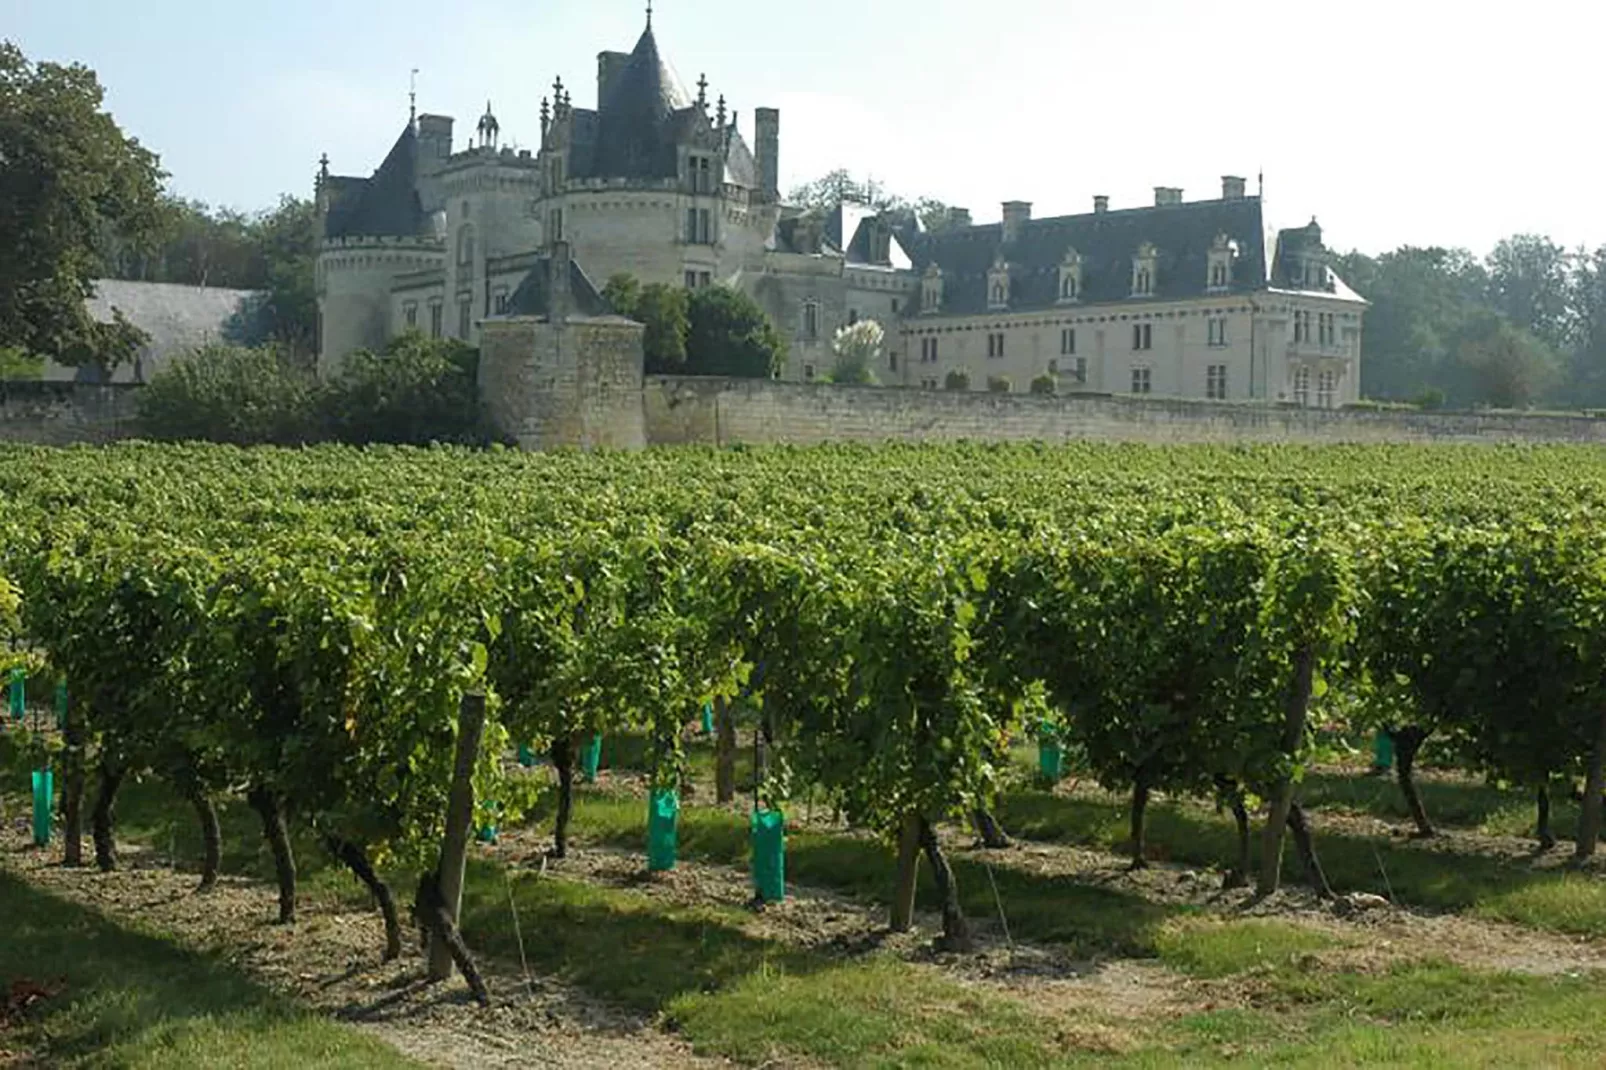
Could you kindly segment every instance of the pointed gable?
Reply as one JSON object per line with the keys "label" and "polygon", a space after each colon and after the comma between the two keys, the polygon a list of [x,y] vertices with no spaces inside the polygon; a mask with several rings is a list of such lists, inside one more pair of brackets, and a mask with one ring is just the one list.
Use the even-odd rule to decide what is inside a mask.
{"label": "pointed gable", "polygon": [[426,232],[426,219],[417,190],[419,152],[417,131],[410,121],[378,170],[368,179],[340,179],[339,195],[330,207],[324,234],[330,238],[359,237],[414,237]]}
{"label": "pointed gable", "polygon": [[606,99],[599,102],[597,140],[591,170],[593,177],[651,178],[674,178],[679,171],[672,131],[676,113],[692,105],[688,95],[661,56],[650,24],[623,69],[610,80]]}

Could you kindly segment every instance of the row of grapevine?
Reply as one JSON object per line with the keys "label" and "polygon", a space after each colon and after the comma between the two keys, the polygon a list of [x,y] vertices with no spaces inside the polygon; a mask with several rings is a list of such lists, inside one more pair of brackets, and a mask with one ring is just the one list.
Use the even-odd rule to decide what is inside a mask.
{"label": "row of grapevine", "polygon": [[1324,884],[1296,792],[1318,713],[1343,696],[1365,726],[1438,733],[1472,767],[1541,789],[1557,776],[1589,778],[1580,854],[1598,838],[1606,657],[1597,645],[1606,604],[1606,460],[1561,450],[1157,449],[1082,446],[907,447],[549,456],[402,450],[292,452],[138,446],[98,451],[0,450],[0,625],[71,681],[74,698],[64,734],[63,822],[72,863],[89,779],[97,785],[90,821],[99,865],[115,867],[114,800],[125,777],[152,772],[192,799],[208,845],[203,883],[217,874],[216,799],[237,792],[258,812],[279,871],[281,920],[294,918],[296,895],[290,828],[307,828],[370,887],[387,920],[387,954],[400,952],[400,915],[378,871],[393,862],[429,872],[438,862],[465,695],[484,694],[488,713],[474,778],[479,800],[511,799],[503,757],[518,743],[549,752],[563,785],[554,849],[562,854],[576,752],[597,733],[639,733],[652,743],[655,789],[672,792],[684,772],[681,725],[707,704],[739,699],[760,710],[772,757],[762,794],[780,804],[795,783],[823,792],[850,821],[900,841],[901,902],[922,852],[938,876],[948,938],[962,945],[967,931],[938,833],[944,820],[985,810],[1005,769],[1007,744],[1050,706],[1055,733],[1082,753],[1103,785],[1132,795],[1134,865],[1144,863],[1144,808],[1155,791],[1218,797],[1240,820],[1235,876],[1251,878],[1250,811],[1266,804],[1258,887],[1276,887],[1286,824],[1314,883]]}

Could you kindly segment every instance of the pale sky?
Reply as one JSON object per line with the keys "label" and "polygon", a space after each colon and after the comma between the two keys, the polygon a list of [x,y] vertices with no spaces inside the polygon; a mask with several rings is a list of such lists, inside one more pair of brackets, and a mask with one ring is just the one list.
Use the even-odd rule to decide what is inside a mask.
{"label": "pale sky", "polygon": [[[1529,0],[1519,5],[1443,0],[1357,0],[1324,4],[1271,0],[988,0],[808,0],[784,5],[743,0],[658,0],[655,27],[662,50],[689,89],[703,71],[751,136],[754,107],[781,108],[783,187],[842,166],[911,197],[924,194],[970,208],[978,221],[997,220],[1002,200],[1033,200],[1037,216],[1087,211],[1096,192],[1112,195],[1114,208],[1152,203],[1154,185],[1183,186],[1189,199],[1218,196],[1221,174],[1264,175],[1269,225],[1296,226],[1317,215],[1332,247],[1376,252],[1406,244],[1466,245],[1480,254],[1511,232],[1542,232],[1569,246],[1606,244],[1606,155],[1601,136],[1606,5],[1594,0]],[[98,70],[116,119],[160,155],[179,194],[250,210],[271,205],[282,191],[309,196],[320,152],[342,173],[371,173],[405,123],[409,69],[419,67],[419,110],[456,116],[460,147],[490,98],[507,143],[536,147],[540,101],[559,74],[579,107],[595,106],[596,53],[633,48],[645,21],[639,0],[280,0],[243,4],[226,0],[0,0],[0,31],[33,59],[78,60]]]}

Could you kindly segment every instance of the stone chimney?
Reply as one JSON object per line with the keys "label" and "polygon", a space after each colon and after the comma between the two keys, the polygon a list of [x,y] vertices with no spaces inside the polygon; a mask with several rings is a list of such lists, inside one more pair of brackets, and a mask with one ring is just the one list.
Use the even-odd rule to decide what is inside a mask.
{"label": "stone chimney", "polygon": [[971,214],[968,208],[949,206],[947,216],[948,227],[956,229],[972,227],[973,223]]}
{"label": "stone chimney", "polygon": [[549,261],[549,323],[556,325],[564,323],[572,310],[571,271],[571,248],[568,242],[560,240],[552,243]]}
{"label": "stone chimney", "polygon": [[1155,206],[1168,206],[1181,204],[1183,200],[1183,192],[1182,188],[1166,187],[1155,187]]}
{"label": "stone chimney", "polygon": [[1007,244],[1014,243],[1023,235],[1026,223],[1030,221],[1032,213],[1032,203],[1022,201],[1009,201],[1002,204],[1003,232],[1003,241]]}
{"label": "stone chimney", "polygon": [[599,110],[606,104],[609,93],[618,74],[626,68],[632,57],[627,53],[605,51],[598,54],[598,92],[597,105]]}
{"label": "stone chimney", "polygon": [[780,114],[777,108],[757,108],[755,112],[755,151],[760,192],[764,200],[774,202],[779,201],[779,154]]}
{"label": "stone chimney", "polygon": [[1103,214],[1108,212],[1110,207],[1110,197],[1107,195],[1095,195],[1094,200],[1094,210],[1095,214]]}
{"label": "stone chimney", "polygon": [[425,173],[432,174],[439,170],[452,153],[454,118],[447,116],[424,114],[417,117],[417,130],[420,164]]}
{"label": "stone chimney", "polygon": [[1222,200],[1240,200],[1245,198],[1246,194],[1247,181],[1244,177],[1232,176],[1222,176]]}

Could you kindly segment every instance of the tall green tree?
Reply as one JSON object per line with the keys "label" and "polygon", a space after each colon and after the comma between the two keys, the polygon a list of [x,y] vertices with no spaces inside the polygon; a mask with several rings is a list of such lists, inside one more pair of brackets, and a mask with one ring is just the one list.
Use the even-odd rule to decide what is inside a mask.
{"label": "tall green tree", "polygon": [[0,344],[109,368],[127,353],[127,331],[98,329],[84,305],[95,279],[106,271],[101,252],[104,235],[114,234],[131,249],[146,246],[156,234],[162,217],[161,172],[158,157],[126,134],[103,108],[104,92],[94,73],[85,66],[31,62],[13,43],[0,41],[0,258]]}
{"label": "tall green tree", "polygon": [[785,368],[787,344],[765,312],[747,295],[729,287],[713,286],[692,292],[689,303],[689,328],[685,374],[750,378],[775,378]]}
{"label": "tall green tree", "polygon": [[614,311],[644,324],[646,328],[644,340],[645,369],[648,374],[682,374],[686,371],[687,340],[690,330],[688,292],[682,288],[658,283],[643,285],[630,273],[619,273],[609,279],[602,292]]}
{"label": "tall green tree", "polygon": [[1460,249],[1405,247],[1375,258],[1356,253],[1340,258],[1339,272],[1354,289],[1371,302],[1363,327],[1362,393],[1366,397],[1409,400],[1434,387],[1455,394],[1448,384],[1456,375],[1452,354],[1460,336],[1474,314],[1484,303],[1488,287],[1486,272],[1470,252]]}
{"label": "tall green tree", "polygon": [[1521,234],[1500,241],[1487,259],[1489,304],[1510,321],[1555,350],[1566,350],[1573,336],[1574,316],[1572,306],[1574,255],[1545,236]]}

